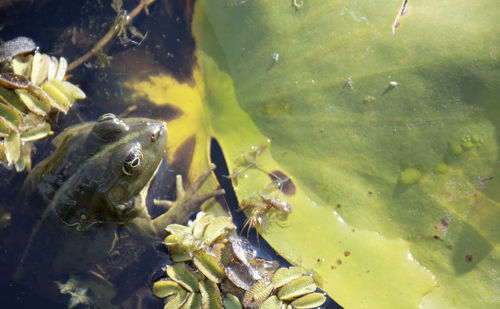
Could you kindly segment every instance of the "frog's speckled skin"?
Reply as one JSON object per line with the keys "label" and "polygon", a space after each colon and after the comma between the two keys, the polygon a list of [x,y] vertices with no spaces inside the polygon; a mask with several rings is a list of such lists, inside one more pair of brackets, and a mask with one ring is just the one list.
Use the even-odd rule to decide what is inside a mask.
{"label": "frog's speckled skin", "polygon": [[[186,221],[206,199],[223,193],[222,189],[201,197],[196,192],[214,168],[213,165],[184,193],[182,188],[178,188],[178,198],[173,208],[154,220],[148,214],[145,201],[149,186],[166,152],[167,132],[165,123],[143,118],[129,118],[121,120],[110,114],[105,114],[95,123],[87,123],[66,129],[63,133],[53,140],[57,150],[34,168],[27,178],[22,190],[26,202],[20,204],[18,210],[13,214],[12,227],[23,227],[22,231],[16,231],[16,243],[21,253],[16,259],[18,263],[14,278],[21,283],[34,286],[43,291],[57,288],[53,281],[66,281],[69,275],[96,274],[105,281],[114,277],[109,272],[120,272],[136,260],[144,252],[159,244],[165,235],[164,227],[170,223]],[[109,256],[118,252],[120,257],[111,263]]]}

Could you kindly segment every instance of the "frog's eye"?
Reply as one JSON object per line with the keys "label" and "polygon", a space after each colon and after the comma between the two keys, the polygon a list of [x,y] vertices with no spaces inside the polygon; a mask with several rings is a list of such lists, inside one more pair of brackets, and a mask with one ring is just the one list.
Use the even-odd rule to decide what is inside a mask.
{"label": "frog's eye", "polygon": [[97,122],[101,122],[109,120],[115,121],[115,120],[119,118],[114,114],[112,113],[105,113],[98,118]]}
{"label": "frog's eye", "polygon": [[134,148],[129,153],[125,159],[123,163],[122,170],[125,175],[135,175],[139,173],[142,169],[143,163],[143,155],[140,149]]}
{"label": "frog's eye", "polygon": [[92,131],[98,136],[105,141],[112,141],[117,139],[124,132],[128,130],[127,125],[115,115],[110,113],[106,113],[99,118]]}

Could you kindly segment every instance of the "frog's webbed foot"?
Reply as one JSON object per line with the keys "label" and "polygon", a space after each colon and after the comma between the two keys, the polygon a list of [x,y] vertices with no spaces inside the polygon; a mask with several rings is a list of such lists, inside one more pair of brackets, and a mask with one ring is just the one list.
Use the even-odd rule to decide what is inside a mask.
{"label": "frog's webbed foot", "polygon": [[211,173],[217,167],[213,164],[212,164],[184,191],[183,183],[181,174],[176,176],[176,201],[158,200],[154,200],[154,204],[156,205],[169,207],[169,210],[165,213],[153,220],[153,224],[158,232],[163,233],[166,226],[172,223],[184,224],[188,221],[189,217],[199,209],[203,202],[211,198],[225,194],[224,190],[220,189],[201,195],[198,192],[201,187]]}

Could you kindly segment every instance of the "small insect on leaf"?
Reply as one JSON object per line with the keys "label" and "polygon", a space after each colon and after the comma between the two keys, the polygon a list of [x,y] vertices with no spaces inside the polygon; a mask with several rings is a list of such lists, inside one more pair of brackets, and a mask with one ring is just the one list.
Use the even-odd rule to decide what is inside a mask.
{"label": "small insect on leaf", "polygon": [[266,204],[266,208],[270,210],[270,209],[274,209],[277,211],[288,214],[291,214],[292,210],[290,204],[283,200],[276,198],[268,197],[263,195],[259,193],[260,194],[258,194],[262,201]]}

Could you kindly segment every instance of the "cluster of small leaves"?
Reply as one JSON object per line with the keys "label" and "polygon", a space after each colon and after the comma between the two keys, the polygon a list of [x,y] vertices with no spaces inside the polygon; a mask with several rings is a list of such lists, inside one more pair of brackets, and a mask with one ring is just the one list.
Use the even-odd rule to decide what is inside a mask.
{"label": "cluster of small leaves", "polygon": [[65,114],[76,100],[85,98],[85,93],[76,86],[65,80],[67,65],[66,59],[62,57],[58,59],[42,53],[31,54],[35,48],[35,44],[31,39],[24,37],[19,37],[0,45],[0,162],[8,167],[14,166],[19,171],[31,168],[31,150],[32,146],[30,142],[42,139],[52,134],[50,125],[48,121],[48,113],[55,109]]}
{"label": "cluster of small leaves", "polygon": [[169,248],[171,258],[174,263],[165,268],[165,277],[155,282],[152,289],[153,294],[157,297],[165,299],[165,308],[274,308],[279,309],[290,308],[312,308],[320,306],[325,302],[324,294],[316,292],[317,288],[312,277],[299,267],[279,268],[278,262],[258,258],[256,250],[245,240],[237,236],[235,227],[230,218],[223,216],[217,217],[200,211],[195,220],[186,226],[171,223],[166,230],[171,233],[164,242]]}

